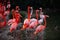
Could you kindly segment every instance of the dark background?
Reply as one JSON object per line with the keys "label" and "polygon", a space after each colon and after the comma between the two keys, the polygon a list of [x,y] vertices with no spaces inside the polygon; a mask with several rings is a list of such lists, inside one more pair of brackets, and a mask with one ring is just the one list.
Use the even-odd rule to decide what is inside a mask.
{"label": "dark background", "polygon": [[22,10],[26,10],[27,6],[29,5],[34,7],[34,9],[41,7],[46,8],[56,9],[60,9],[60,5],[59,7],[60,3],[59,0],[11,0],[12,7],[16,7],[14,6],[19,5]]}

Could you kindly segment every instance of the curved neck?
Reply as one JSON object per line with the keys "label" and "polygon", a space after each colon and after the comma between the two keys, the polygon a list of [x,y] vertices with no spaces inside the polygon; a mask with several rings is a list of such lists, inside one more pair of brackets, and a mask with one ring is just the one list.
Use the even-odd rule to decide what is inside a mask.
{"label": "curved neck", "polygon": [[33,9],[31,9],[31,16],[33,12]]}
{"label": "curved neck", "polygon": [[30,19],[30,6],[28,6],[28,19]]}
{"label": "curved neck", "polygon": [[38,22],[38,12],[40,11],[36,10],[36,14],[37,24]]}
{"label": "curved neck", "polygon": [[46,26],[46,17],[45,15],[44,22],[44,26]]}

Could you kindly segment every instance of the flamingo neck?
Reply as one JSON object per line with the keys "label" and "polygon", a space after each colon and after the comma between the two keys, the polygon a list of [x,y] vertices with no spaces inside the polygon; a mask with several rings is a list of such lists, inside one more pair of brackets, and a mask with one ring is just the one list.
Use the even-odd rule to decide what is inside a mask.
{"label": "flamingo neck", "polygon": [[28,19],[30,19],[30,7],[28,7]]}
{"label": "flamingo neck", "polygon": [[36,9],[36,14],[37,22],[38,24],[38,11]]}
{"label": "flamingo neck", "polygon": [[31,13],[30,18],[33,12],[33,9],[31,9]]}
{"label": "flamingo neck", "polygon": [[45,15],[44,22],[44,26],[46,26],[46,17]]}

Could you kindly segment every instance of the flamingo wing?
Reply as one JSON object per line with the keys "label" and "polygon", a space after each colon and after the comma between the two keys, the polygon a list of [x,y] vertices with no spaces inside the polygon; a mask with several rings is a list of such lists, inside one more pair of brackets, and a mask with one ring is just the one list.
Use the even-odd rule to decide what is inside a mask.
{"label": "flamingo wing", "polygon": [[15,31],[18,25],[16,22],[12,24],[10,28],[10,31],[11,33],[14,29]]}

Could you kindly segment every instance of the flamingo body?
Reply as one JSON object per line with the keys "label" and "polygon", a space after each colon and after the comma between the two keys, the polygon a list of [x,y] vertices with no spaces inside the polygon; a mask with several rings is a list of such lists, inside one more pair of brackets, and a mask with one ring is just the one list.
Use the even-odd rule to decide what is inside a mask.
{"label": "flamingo body", "polygon": [[45,18],[45,15],[40,15],[40,18],[43,19]]}
{"label": "flamingo body", "polygon": [[37,21],[37,19],[33,18],[30,20],[30,23]]}
{"label": "flamingo body", "polygon": [[37,24],[36,22],[32,22],[29,26],[29,28],[34,28],[38,25]]}
{"label": "flamingo body", "polygon": [[36,29],[37,30],[33,33],[36,34],[42,31],[47,27],[43,25],[39,25]]}
{"label": "flamingo body", "polygon": [[8,25],[11,25],[13,23],[13,19],[11,19],[8,21]]}
{"label": "flamingo body", "polygon": [[30,23],[29,28],[35,28],[37,25],[37,19],[33,19],[35,18],[31,19]]}
{"label": "flamingo body", "polygon": [[43,19],[39,19],[41,20],[38,20],[38,24],[39,24],[43,23]]}
{"label": "flamingo body", "polygon": [[25,19],[24,21],[23,28],[21,29],[25,29],[29,26],[30,22],[29,19]]}
{"label": "flamingo body", "polygon": [[18,24],[15,22],[11,25],[10,30],[11,33],[13,30],[16,30]]}
{"label": "flamingo body", "polygon": [[12,24],[11,25],[10,27],[10,31],[11,33],[14,29],[15,31],[18,25],[16,21],[16,19],[11,19],[8,21],[8,25]]}

